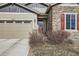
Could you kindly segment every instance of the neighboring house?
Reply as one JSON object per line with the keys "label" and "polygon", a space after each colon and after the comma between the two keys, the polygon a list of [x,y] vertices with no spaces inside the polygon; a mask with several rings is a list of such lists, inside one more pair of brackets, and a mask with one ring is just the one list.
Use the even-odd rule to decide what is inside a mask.
{"label": "neighboring house", "polygon": [[[34,4],[36,5],[29,3],[25,4],[17,3],[6,3],[8,4],[1,3],[0,6],[0,39],[10,39],[21,38],[19,39],[23,38],[27,38],[28,37],[28,33],[32,32],[34,30],[38,30],[38,27],[43,27],[44,31],[46,31],[46,24],[45,23],[47,18],[47,14],[45,14],[46,8],[48,8],[48,5],[42,3]],[[45,12],[38,11],[41,10]],[[30,8],[33,7],[35,8]]]}
{"label": "neighboring house", "polygon": [[63,31],[67,31],[71,33],[71,37],[69,37],[73,39],[73,38],[75,39],[79,39],[79,4],[77,3],[69,3],[71,4],[65,3],[67,4],[63,3],[59,3],[55,4],[51,6],[50,5],[46,12],[48,14],[47,25],[47,31],[60,31],[58,30]]}

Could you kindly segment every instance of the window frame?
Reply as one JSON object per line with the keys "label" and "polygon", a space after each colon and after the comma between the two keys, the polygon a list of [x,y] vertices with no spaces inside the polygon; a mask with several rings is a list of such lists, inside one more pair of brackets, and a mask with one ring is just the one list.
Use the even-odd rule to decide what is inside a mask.
{"label": "window frame", "polygon": [[12,20],[5,20],[7,24],[8,22],[9,24],[15,22]]}
{"label": "window frame", "polygon": [[17,24],[22,24],[22,20],[15,20],[13,21]]}
{"label": "window frame", "polygon": [[0,20],[0,24],[4,24],[6,22],[4,20]]}
{"label": "window frame", "polygon": [[[65,20],[65,25],[64,28],[65,28],[65,31],[77,31],[77,13],[64,13],[65,16],[65,19],[64,19]],[[67,14],[74,14],[75,15],[75,29],[66,29],[66,16]],[[71,21],[70,21],[70,28],[71,28]],[[71,16],[70,17],[71,18]],[[70,20],[71,20],[71,19]]]}

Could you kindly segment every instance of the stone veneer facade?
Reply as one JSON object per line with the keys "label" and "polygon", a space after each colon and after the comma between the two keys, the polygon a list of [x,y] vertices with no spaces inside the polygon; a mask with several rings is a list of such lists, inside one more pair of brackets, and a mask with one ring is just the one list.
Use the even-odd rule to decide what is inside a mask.
{"label": "stone veneer facade", "polygon": [[52,31],[52,9],[51,9],[48,14],[47,25],[47,31]]}
{"label": "stone veneer facade", "polygon": [[[57,6],[53,6],[50,11],[53,12],[52,13],[52,17],[51,18],[53,19],[50,19],[51,13],[50,12],[48,13],[49,17],[48,16],[49,20],[48,18],[49,22],[48,23],[50,27],[48,28],[52,28],[52,31],[56,31],[61,30],[61,14],[66,13],[79,13],[79,6],[65,6],[55,5]],[[69,31],[71,34],[70,38],[74,40],[77,40],[75,39],[79,40],[79,31],[78,30],[76,31]],[[52,26],[50,25],[52,22]],[[53,11],[51,11],[51,10],[52,10]]]}

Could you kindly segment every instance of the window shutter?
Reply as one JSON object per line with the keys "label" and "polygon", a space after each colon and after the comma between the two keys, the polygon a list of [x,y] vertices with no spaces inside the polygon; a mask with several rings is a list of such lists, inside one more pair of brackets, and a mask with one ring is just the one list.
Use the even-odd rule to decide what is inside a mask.
{"label": "window shutter", "polygon": [[79,14],[77,14],[77,30],[79,30]]}
{"label": "window shutter", "polygon": [[64,14],[61,14],[61,30],[64,30],[65,22],[65,18]]}

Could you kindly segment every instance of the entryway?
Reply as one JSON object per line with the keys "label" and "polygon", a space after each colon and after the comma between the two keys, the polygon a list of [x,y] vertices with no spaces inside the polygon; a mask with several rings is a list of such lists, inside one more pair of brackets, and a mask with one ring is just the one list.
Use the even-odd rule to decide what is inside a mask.
{"label": "entryway", "polygon": [[47,26],[46,22],[47,24],[46,20],[47,19],[39,19],[37,23],[38,25],[38,31],[40,32],[44,32],[45,34],[47,27],[45,26]]}

